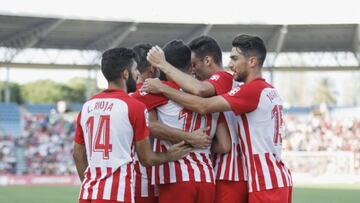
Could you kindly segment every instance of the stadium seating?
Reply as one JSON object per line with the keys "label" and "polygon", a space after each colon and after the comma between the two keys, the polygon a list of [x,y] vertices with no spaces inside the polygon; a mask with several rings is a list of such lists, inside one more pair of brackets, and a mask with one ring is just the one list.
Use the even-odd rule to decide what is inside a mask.
{"label": "stadium seating", "polygon": [[19,136],[21,132],[21,116],[19,108],[17,104],[11,103],[0,103],[0,132],[7,135]]}
{"label": "stadium seating", "polygon": [[25,106],[24,106],[26,110],[30,113],[34,114],[38,113],[39,114],[45,114],[43,115],[49,114],[52,109],[56,109],[56,105],[54,104],[25,104]]}

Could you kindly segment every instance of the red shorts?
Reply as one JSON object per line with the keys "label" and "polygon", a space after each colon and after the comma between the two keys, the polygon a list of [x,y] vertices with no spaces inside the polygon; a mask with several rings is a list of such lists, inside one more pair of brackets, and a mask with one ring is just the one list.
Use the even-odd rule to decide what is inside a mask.
{"label": "red shorts", "polygon": [[158,197],[153,196],[151,197],[135,197],[135,202],[138,203],[157,203],[158,201]]}
{"label": "red shorts", "polygon": [[158,185],[159,197],[159,203],[213,203],[215,199],[215,184],[211,183],[186,182],[177,183],[165,184]]}
{"label": "red shorts", "polygon": [[216,192],[215,203],[247,203],[248,201],[248,195],[247,182],[245,181],[235,181],[217,180],[216,185]]}
{"label": "red shorts", "polygon": [[249,196],[248,203],[291,203],[292,201],[292,187],[285,187],[281,188],[278,188],[264,191],[254,192],[249,193]]}
{"label": "red shorts", "polygon": [[111,200],[85,200],[81,199],[80,198],[79,203],[126,203],[124,202],[117,201]]}

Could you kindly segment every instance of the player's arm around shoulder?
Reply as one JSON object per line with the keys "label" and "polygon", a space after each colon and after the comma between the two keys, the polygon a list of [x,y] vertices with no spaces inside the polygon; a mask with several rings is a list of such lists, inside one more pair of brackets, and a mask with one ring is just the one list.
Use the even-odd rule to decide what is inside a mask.
{"label": "player's arm around shoulder", "polygon": [[186,145],[184,141],[178,143],[169,148],[168,151],[160,153],[156,153],[152,151],[149,139],[148,137],[136,142],[135,144],[137,153],[140,161],[142,165],[146,167],[151,166],[162,164],[167,162],[174,161],[178,160],[187,155],[192,149],[192,148],[187,145]]}
{"label": "player's arm around shoulder", "polygon": [[188,144],[195,148],[205,149],[206,148],[211,145],[211,139],[210,137],[206,135],[205,131],[209,129],[199,129],[194,132],[187,132],[180,129],[175,128],[165,125],[167,124],[162,123],[157,119],[156,110],[152,110],[150,111],[149,112],[149,126],[150,134],[156,138],[169,141],[175,144],[176,143],[183,141]]}

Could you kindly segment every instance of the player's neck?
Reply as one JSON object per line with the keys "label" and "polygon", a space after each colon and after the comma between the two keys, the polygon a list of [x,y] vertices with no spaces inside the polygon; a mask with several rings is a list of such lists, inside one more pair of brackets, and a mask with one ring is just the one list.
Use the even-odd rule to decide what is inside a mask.
{"label": "player's neck", "polygon": [[254,73],[250,73],[247,78],[246,77],[245,83],[248,83],[258,78],[262,78],[262,73],[260,72],[252,72]]}
{"label": "player's neck", "polygon": [[215,64],[211,67],[210,67],[212,74],[213,74],[219,71],[223,71],[225,69],[223,67],[216,64]]}
{"label": "player's neck", "polygon": [[124,84],[120,82],[109,82],[108,85],[108,89],[119,89],[125,92],[127,92],[127,88],[126,84]]}

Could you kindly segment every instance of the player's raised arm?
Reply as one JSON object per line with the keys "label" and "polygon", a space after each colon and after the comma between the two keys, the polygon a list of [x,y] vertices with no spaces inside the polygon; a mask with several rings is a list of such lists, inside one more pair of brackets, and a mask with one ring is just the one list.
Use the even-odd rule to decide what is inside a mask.
{"label": "player's raised arm", "polygon": [[156,79],[147,79],[143,86],[143,90],[148,92],[160,94],[161,93],[170,99],[190,110],[201,114],[205,114],[210,113],[227,111],[231,110],[230,104],[221,96],[216,96],[208,98],[204,98],[186,93],[173,88],[163,84],[160,80]]}
{"label": "player's raised arm", "polygon": [[164,72],[167,76],[181,87],[185,91],[196,95],[205,97],[206,96],[211,96],[215,95],[215,88],[210,83],[206,81],[202,81],[198,80],[190,75],[183,72],[176,68],[166,61],[164,52],[163,51],[160,47],[156,46],[155,45],[148,53],[147,59],[152,65],[157,67]]}

